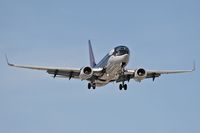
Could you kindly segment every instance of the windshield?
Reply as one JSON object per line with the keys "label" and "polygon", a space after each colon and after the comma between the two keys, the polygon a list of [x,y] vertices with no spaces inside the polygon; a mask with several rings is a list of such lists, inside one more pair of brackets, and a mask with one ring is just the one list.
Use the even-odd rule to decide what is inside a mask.
{"label": "windshield", "polygon": [[115,50],[115,55],[118,56],[126,54],[129,54],[129,49],[127,47],[123,46],[118,46],[120,47],[116,47]]}

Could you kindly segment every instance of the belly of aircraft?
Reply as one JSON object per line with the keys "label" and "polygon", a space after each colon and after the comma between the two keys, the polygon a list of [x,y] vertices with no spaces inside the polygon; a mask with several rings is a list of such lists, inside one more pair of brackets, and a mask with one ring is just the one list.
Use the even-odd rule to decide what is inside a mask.
{"label": "belly of aircraft", "polygon": [[103,86],[111,82],[112,81],[116,81],[114,80],[118,79],[119,75],[118,74],[120,70],[121,72],[121,68],[120,64],[115,65],[117,64],[113,65],[111,65],[106,69],[106,73],[99,79],[95,81],[96,85],[99,86]]}
{"label": "belly of aircraft", "polygon": [[122,64],[122,63],[126,63],[125,64],[123,67],[125,67],[128,62],[129,58],[129,56],[127,55],[125,56],[119,57],[111,56],[111,58],[110,58],[106,67],[106,71],[103,76],[102,76],[97,80],[95,82],[97,87],[98,86],[103,86],[113,81],[116,81],[118,78],[122,70]]}

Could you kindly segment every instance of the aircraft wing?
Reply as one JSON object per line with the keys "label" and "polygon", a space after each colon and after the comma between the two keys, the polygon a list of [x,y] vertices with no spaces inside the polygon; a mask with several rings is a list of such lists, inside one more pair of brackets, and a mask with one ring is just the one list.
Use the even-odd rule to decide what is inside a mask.
{"label": "aircraft wing", "polygon": [[148,71],[147,72],[147,77],[145,78],[153,78],[158,77],[164,74],[175,74],[186,73],[195,71],[193,70],[150,70]]}
{"label": "aircraft wing", "polygon": [[[140,81],[147,78],[152,78],[154,82],[155,78],[159,77],[164,74],[174,74],[187,73],[195,71],[196,67],[195,63],[194,62],[193,67],[191,70],[145,70],[146,74],[145,77],[141,78],[139,78],[139,82]],[[119,76],[119,80],[118,78],[117,82],[128,81],[131,79],[136,79],[137,81],[137,77],[135,76],[138,69],[126,69],[123,75]]]}
{"label": "aircraft wing", "polygon": [[[52,74],[55,79],[55,77],[66,78],[70,78],[68,79],[74,78],[79,79],[80,71],[81,73],[81,68],[72,68],[56,67],[47,67],[39,66],[25,65],[21,65],[13,64],[9,63],[7,56],[6,55],[6,60],[8,65],[12,67],[23,68],[27,69],[40,70],[46,71],[48,74]],[[94,73],[95,74],[93,75],[98,74],[103,71],[101,70],[103,69],[98,68],[100,69],[93,69]]]}

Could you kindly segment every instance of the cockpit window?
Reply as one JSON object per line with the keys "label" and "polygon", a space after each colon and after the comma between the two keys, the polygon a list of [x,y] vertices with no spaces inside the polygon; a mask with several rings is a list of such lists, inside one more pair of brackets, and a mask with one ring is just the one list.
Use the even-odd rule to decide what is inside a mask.
{"label": "cockpit window", "polygon": [[115,55],[118,56],[126,54],[129,54],[129,49],[127,47],[123,46],[118,46],[120,47],[116,47],[115,50]]}

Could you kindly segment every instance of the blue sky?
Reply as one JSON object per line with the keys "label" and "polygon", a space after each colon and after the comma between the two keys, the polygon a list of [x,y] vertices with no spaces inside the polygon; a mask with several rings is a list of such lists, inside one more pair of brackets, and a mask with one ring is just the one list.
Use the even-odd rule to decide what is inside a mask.
{"label": "blue sky", "polygon": [[89,65],[87,40],[91,38],[96,58],[99,61],[109,50],[118,45],[125,45],[129,47],[131,51],[131,56],[128,68],[143,67],[147,69],[191,69],[193,60],[195,60],[198,68],[200,53],[200,1],[196,0],[154,0],[150,1],[146,0],[117,1],[111,0],[91,1],[87,0],[83,1],[53,0],[0,0],[0,50],[1,54],[0,71],[0,132],[5,133],[33,133],[37,132],[41,133],[46,132],[50,133],[57,132],[63,133],[70,132],[76,133],[81,132],[88,133],[93,132],[97,133],[108,132],[113,132],[118,133],[122,132],[153,133],[178,133],[176,132],[186,133],[191,132],[196,133],[200,133],[200,109],[199,70],[191,74],[173,75],[165,75],[158,78],[153,84],[152,80],[146,80],[140,83],[130,80],[128,91],[118,91],[118,84],[111,84],[93,91],[87,90],[87,83],[76,80],[58,79],[53,79],[46,72],[9,68],[6,64],[3,53],[7,53],[11,62],[22,64],[29,64],[47,66],[81,67]]}

